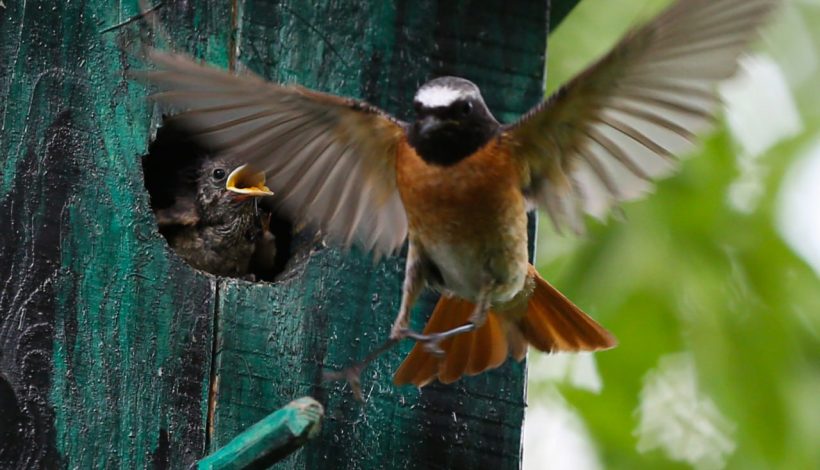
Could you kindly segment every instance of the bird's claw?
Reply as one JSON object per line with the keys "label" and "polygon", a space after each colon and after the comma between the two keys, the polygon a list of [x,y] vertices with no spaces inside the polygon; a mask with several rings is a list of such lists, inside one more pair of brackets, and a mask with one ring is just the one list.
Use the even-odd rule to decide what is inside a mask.
{"label": "bird's claw", "polygon": [[443,349],[440,346],[440,342],[445,338],[437,336],[428,341],[423,343],[423,348],[428,352],[433,355],[437,357],[443,357],[445,353]]}
{"label": "bird's claw", "polygon": [[466,332],[473,331],[476,327],[475,323],[469,322],[463,325],[441,332],[425,334],[419,333],[408,328],[398,328],[391,332],[391,338],[361,361],[355,363],[339,371],[323,372],[322,377],[323,381],[334,381],[345,380],[350,386],[356,401],[364,402],[361,387],[361,374],[366,366],[384,352],[391,348],[401,339],[410,338],[421,344],[425,351],[437,357],[443,357],[445,352],[440,343],[446,339]]}
{"label": "bird's claw", "polygon": [[325,382],[338,381],[344,379],[350,386],[355,399],[360,402],[364,402],[361,387],[361,379],[360,377],[365,364],[361,363],[356,363],[340,371],[327,372],[323,372],[322,379]]}
{"label": "bird's claw", "polygon": [[389,339],[377,348],[369,353],[363,360],[354,363],[341,371],[323,372],[323,381],[336,381],[344,379],[350,386],[355,399],[363,403],[363,398],[361,386],[361,374],[367,366],[382,354],[396,345],[399,339]]}
{"label": "bird's claw", "polygon": [[405,327],[399,324],[395,324],[391,329],[390,336],[389,335],[390,340],[399,341],[406,337],[406,332],[412,331]]}
{"label": "bird's claw", "polygon": [[418,342],[423,344],[423,348],[429,353],[438,357],[444,356],[445,352],[440,345],[443,340],[467,332],[471,331],[476,328],[472,322],[467,324],[442,332],[427,334],[422,334],[409,329],[402,329],[401,332],[402,337],[410,338]]}

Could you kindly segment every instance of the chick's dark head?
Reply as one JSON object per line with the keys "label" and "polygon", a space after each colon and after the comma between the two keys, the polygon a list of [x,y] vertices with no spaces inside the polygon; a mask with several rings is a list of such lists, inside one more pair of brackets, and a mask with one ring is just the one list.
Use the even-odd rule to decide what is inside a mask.
{"label": "chick's dark head", "polygon": [[228,222],[237,216],[244,208],[252,205],[255,197],[271,194],[264,185],[264,175],[259,184],[263,189],[249,188],[247,181],[250,175],[257,175],[249,171],[225,158],[214,158],[203,162],[197,180],[197,193],[196,200],[202,222],[209,225]]}
{"label": "chick's dark head", "polygon": [[219,158],[204,161],[197,176],[196,201],[201,220],[209,225],[230,220],[241,206],[248,203],[251,199],[239,199],[238,195],[225,187],[228,176],[236,165],[232,165],[227,159]]}

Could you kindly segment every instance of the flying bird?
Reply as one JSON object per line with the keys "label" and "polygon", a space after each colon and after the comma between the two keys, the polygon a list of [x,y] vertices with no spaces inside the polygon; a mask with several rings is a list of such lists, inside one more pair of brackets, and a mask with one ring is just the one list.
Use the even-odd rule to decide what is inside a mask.
{"label": "flying bird", "polygon": [[[736,73],[737,61],[779,0],[678,0],[653,20],[627,33],[613,49],[515,122],[501,125],[486,105],[477,86],[464,78],[440,77],[423,84],[414,96],[415,120],[404,122],[362,101],[327,94],[294,85],[273,84],[247,71],[237,75],[198,63],[188,56],[149,50],[146,56],[158,69],[139,73],[138,77],[161,88],[152,99],[181,110],[176,118],[200,139],[237,162],[248,163],[264,171],[270,186],[281,196],[281,205],[296,219],[316,224],[330,241],[348,247],[355,243],[379,257],[394,252],[409,240],[402,302],[391,332],[393,342],[408,336],[418,341],[394,376],[394,383],[422,386],[436,379],[446,383],[502,365],[509,356],[522,360],[529,344],[542,351],[593,351],[614,347],[615,338],[543,279],[527,261],[526,211],[533,207],[544,208],[556,228],[582,231],[584,212],[601,218],[618,202],[638,197],[651,188],[651,181],[674,171],[678,156],[694,147],[697,134],[708,128],[720,106],[715,85]],[[407,329],[410,309],[425,286],[443,293],[422,334]]]}
{"label": "flying bird", "polygon": [[217,275],[244,278],[249,276],[249,269],[254,253],[267,241],[264,224],[257,211],[255,199],[273,194],[265,185],[264,173],[253,171],[247,164],[239,167],[226,157],[214,157],[203,160],[197,171],[193,194],[178,196],[171,206],[156,210],[155,215],[160,231],[166,238],[171,248],[193,267]]}

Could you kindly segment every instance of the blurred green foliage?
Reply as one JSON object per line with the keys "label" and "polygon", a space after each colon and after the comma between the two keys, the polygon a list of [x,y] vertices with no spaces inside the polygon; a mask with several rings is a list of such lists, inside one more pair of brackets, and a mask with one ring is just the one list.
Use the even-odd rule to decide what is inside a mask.
{"label": "blurred green foliage", "polygon": [[[620,344],[616,349],[594,355],[604,388],[597,394],[564,384],[556,385],[568,404],[581,416],[605,469],[689,468],[660,449],[639,452],[638,417],[646,377],[666,354],[685,352],[694,360],[698,389],[731,424],[732,451],[726,456],[726,467],[741,469],[820,469],[820,285],[817,274],[785,243],[777,226],[780,194],[786,172],[820,135],[820,93],[816,93],[820,75],[815,66],[808,77],[789,72],[820,48],[820,4],[806,1],[791,4],[764,36],[760,49],[782,66],[802,120],[803,132],[780,141],[757,159],[762,193],[750,212],[737,210],[728,202],[730,187],[739,179],[739,146],[725,124],[706,137],[701,148],[685,160],[678,175],[660,182],[652,196],[623,206],[623,220],[588,221],[589,233],[579,238],[554,234],[546,215],[541,216],[538,259],[540,272],[618,337]],[[548,90],[553,90],[609,47],[629,26],[656,13],[667,0],[584,0],[550,38]],[[530,407],[551,396],[556,386],[552,380],[530,380],[529,397]],[[795,44],[788,19],[796,16],[809,26],[809,43]],[[531,368],[548,366],[551,359],[532,356]],[[820,201],[805,201],[816,211],[820,211]],[[761,110],[760,119],[766,119],[768,110]]]}

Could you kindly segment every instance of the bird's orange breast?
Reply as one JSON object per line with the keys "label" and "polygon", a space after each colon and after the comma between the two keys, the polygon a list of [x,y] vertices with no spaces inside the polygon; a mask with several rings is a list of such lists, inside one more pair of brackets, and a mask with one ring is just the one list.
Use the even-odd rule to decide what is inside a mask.
{"label": "bird's orange breast", "polygon": [[[509,153],[509,148],[502,139],[495,139],[472,155],[452,165],[444,166],[425,162],[406,141],[400,143],[397,158],[397,183],[408,218],[410,240],[435,260],[441,269],[468,276],[473,273],[464,272],[487,268],[502,282],[508,278],[517,284],[526,270],[526,217],[524,196],[521,191],[521,169]],[[472,283],[465,280],[461,294],[469,299]]]}
{"label": "bird's orange breast", "polygon": [[[453,165],[445,166],[426,163],[405,140],[400,143],[397,159],[397,183],[408,216],[411,229],[418,237],[435,239],[456,237],[477,236],[491,232],[490,227],[512,223],[524,213],[524,199],[520,188],[521,170],[509,155],[509,150],[501,139],[495,139],[475,153]],[[482,227],[481,233],[472,233]],[[470,230],[467,234],[461,230]]]}

